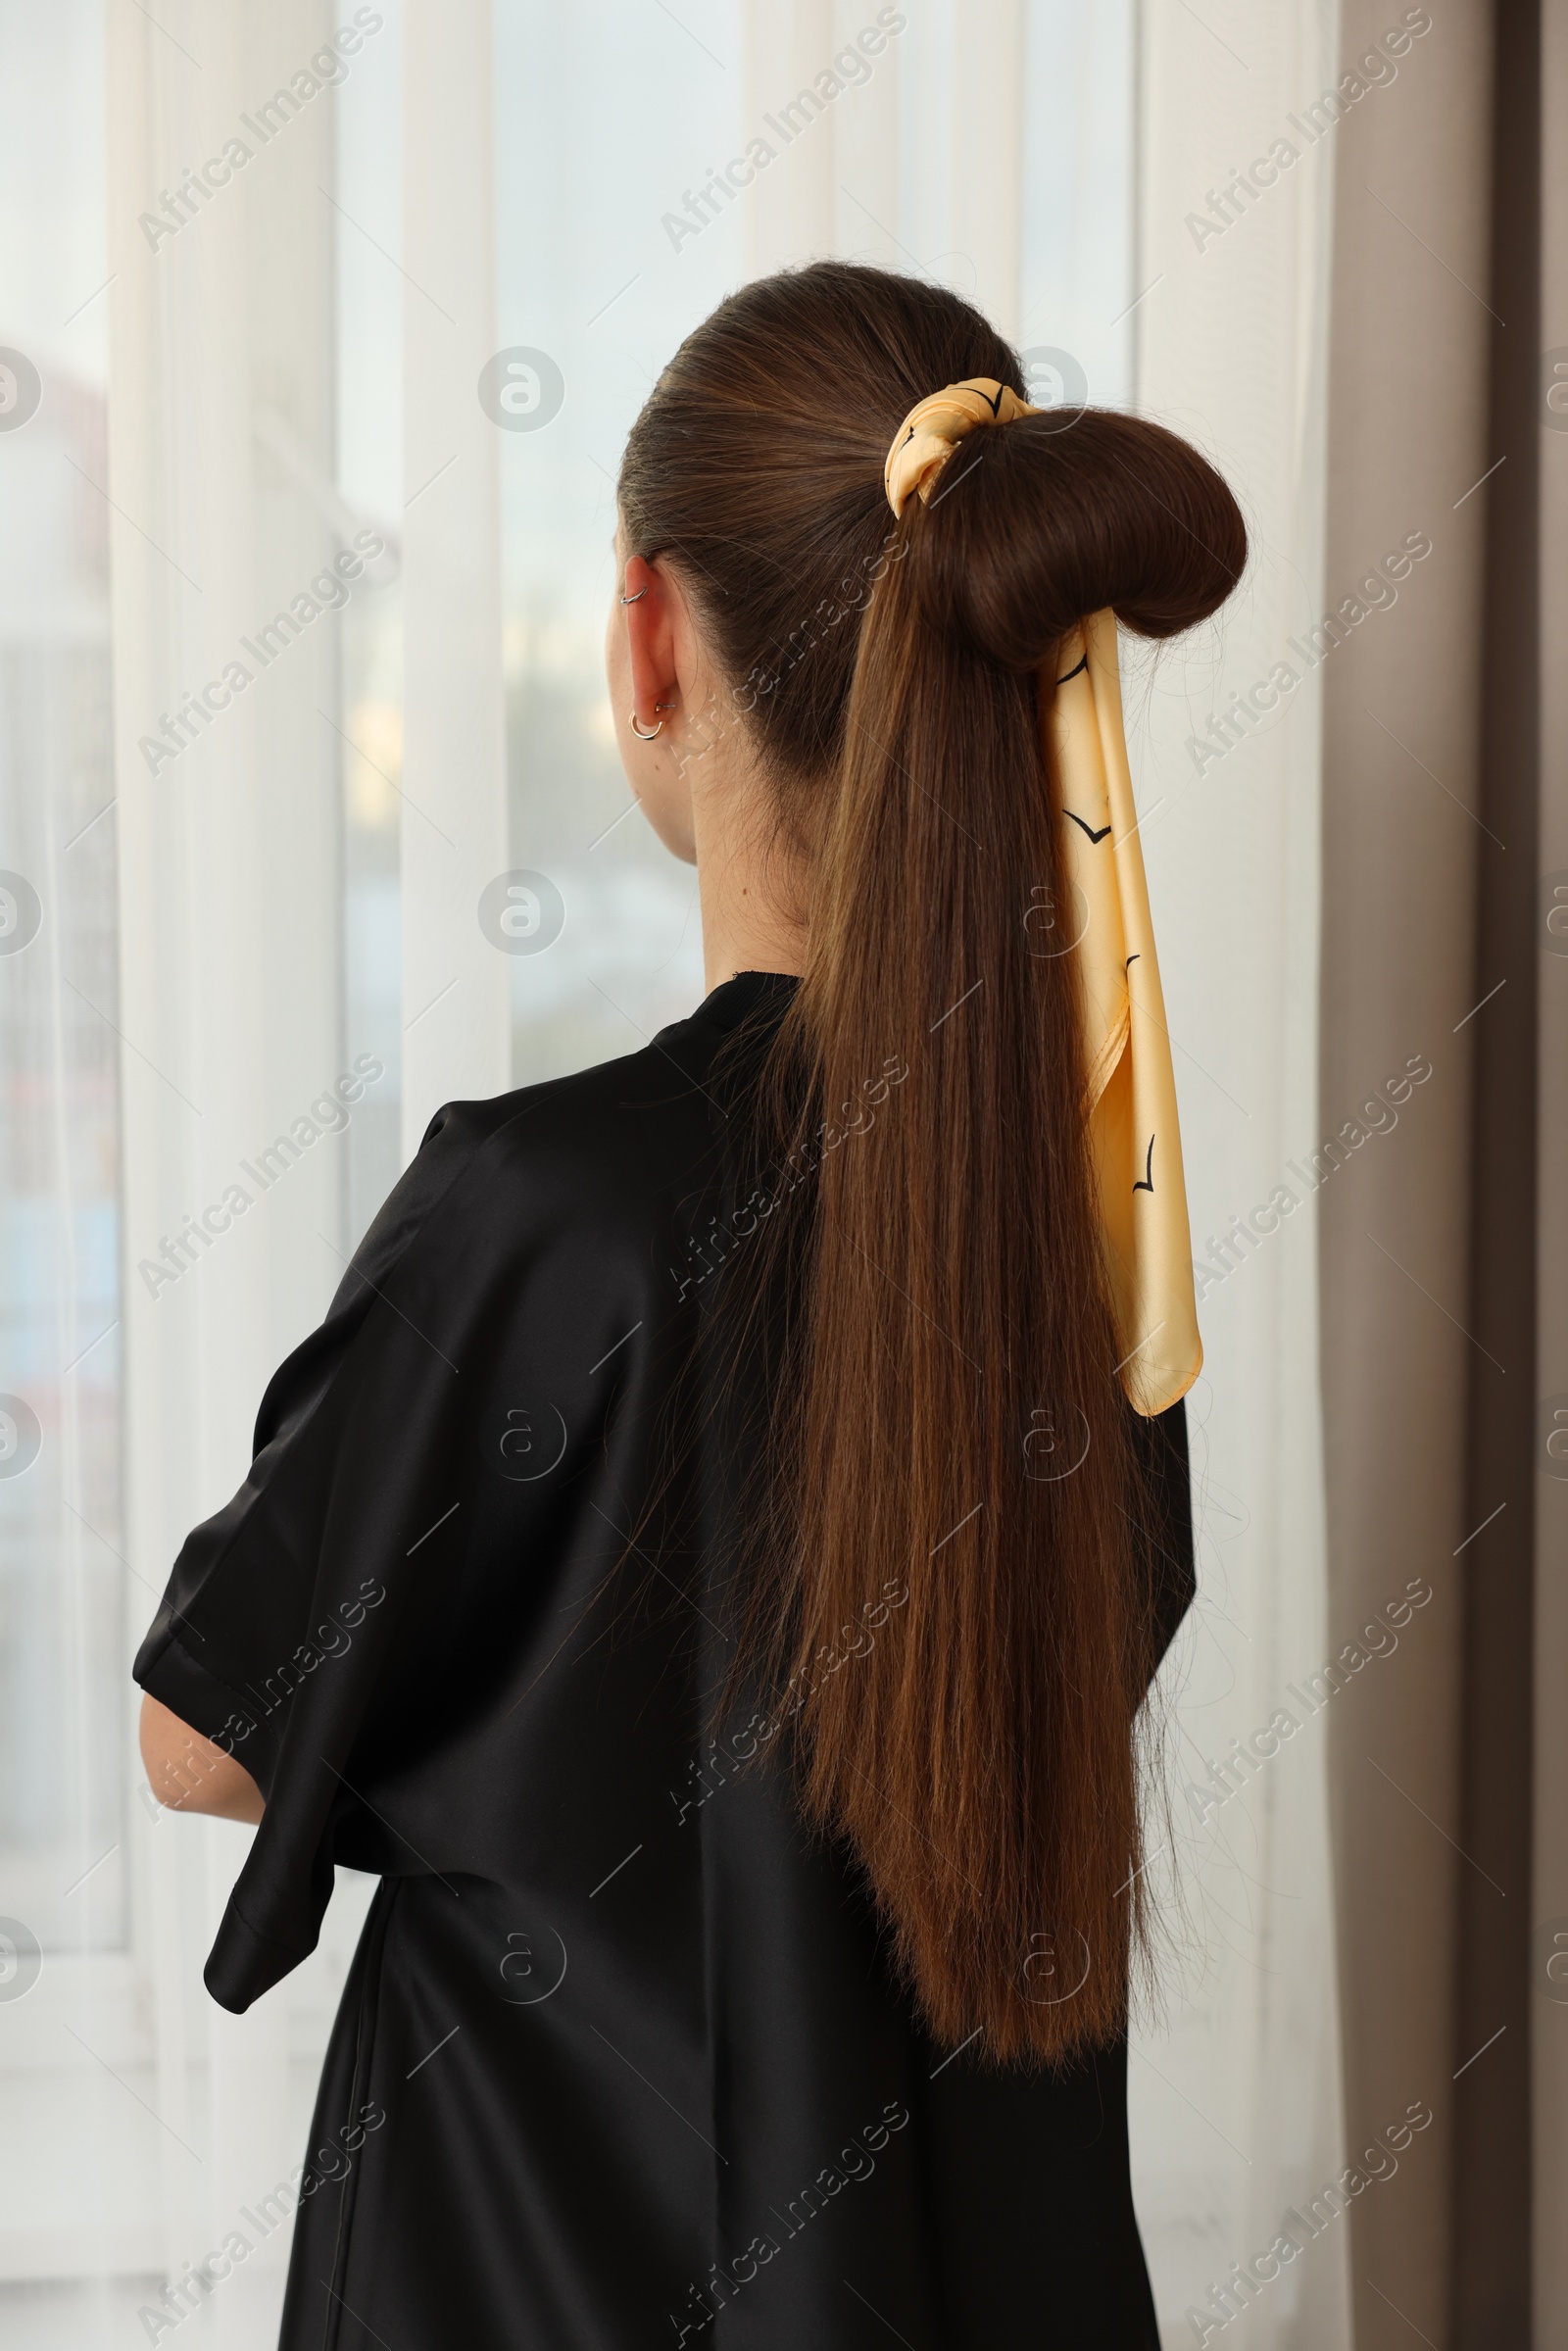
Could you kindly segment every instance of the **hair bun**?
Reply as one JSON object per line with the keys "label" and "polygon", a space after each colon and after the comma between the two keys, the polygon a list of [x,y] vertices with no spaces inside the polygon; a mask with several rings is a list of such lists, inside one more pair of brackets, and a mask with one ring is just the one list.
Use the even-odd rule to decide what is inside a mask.
{"label": "hair bun", "polygon": [[913,587],[925,624],[955,634],[974,652],[1007,668],[1032,668],[1074,623],[1108,605],[1128,628],[1152,639],[1173,636],[1208,617],[1232,591],[1246,563],[1247,532],[1233,494],[1215,468],[1189,443],[1165,428],[1119,412],[1088,408],[1033,412],[962,441],[945,466],[929,505],[913,502],[905,511]]}

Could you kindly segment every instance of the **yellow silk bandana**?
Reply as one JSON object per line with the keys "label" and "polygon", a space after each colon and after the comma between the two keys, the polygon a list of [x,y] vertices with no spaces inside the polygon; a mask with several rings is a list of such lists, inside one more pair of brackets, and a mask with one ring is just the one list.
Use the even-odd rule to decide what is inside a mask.
{"label": "yellow silk bandana", "polygon": [[961,439],[977,426],[1009,421],[1016,417],[1040,413],[997,380],[976,378],[953,385],[922,400],[909,412],[894,439],[884,468],[884,486],[894,515],[899,517],[909,495],[917,491],[923,503],[930,502],[937,473]]}
{"label": "yellow silk bandana", "polygon": [[[1061,802],[1071,909],[1050,909],[1041,952],[1073,952],[1081,984],[1090,1140],[1124,1389],[1136,1411],[1148,1417],[1166,1409],[1186,1395],[1201,1367],[1173,1069],[1124,735],[1114,612],[1105,609],[1080,624],[1057,655],[1064,667],[1053,698],[1042,679],[1046,757]],[[929,504],[941,470],[960,440],[976,428],[1040,413],[996,379],[975,378],[947,387],[912,408],[893,440],[884,468],[885,491],[896,518],[913,492]]]}
{"label": "yellow silk bandana", "polygon": [[1201,1368],[1174,1076],[1123,728],[1115,612],[1105,609],[1085,621],[1066,641],[1045,729],[1046,757],[1059,792],[1071,904],[1061,924],[1080,976],[1091,1143],[1124,1387],[1134,1409],[1150,1417],[1183,1397]]}

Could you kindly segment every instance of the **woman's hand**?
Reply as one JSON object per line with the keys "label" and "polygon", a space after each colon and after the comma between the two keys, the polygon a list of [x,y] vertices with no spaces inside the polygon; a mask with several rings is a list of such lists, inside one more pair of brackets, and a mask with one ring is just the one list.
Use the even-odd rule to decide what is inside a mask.
{"label": "woman's hand", "polygon": [[140,1750],[149,1785],[159,1803],[166,1807],[255,1824],[262,1819],[265,1803],[261,1790],[246,1769],[233,1757],[197,1733],[154,1697],[144,1693],[139,1726]]}

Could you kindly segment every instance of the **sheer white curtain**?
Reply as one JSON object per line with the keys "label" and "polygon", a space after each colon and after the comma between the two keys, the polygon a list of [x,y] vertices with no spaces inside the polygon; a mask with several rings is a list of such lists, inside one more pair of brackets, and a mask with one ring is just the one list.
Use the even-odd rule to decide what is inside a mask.
{"label": "sheer white curtain", "polygon": [[[692,878],[657,851],[618,778],[598,671],[619,444],[660,364],[733,282],[824,251],[929,273],[978,298],[1024,349],[1033,396],[1140,405],[1208,447],[1241,489],[1256,555],[1238,612],[1197,650],[1129,668],[1128,703],[1177,1059],[1197,1241],[1251,1210],[1314,1142],[1317,730],[1309,681],[1258,737],[1197,771],[1188,742],[1318,613],[1327,171],[1307,154],[1222,234],[1196,240],[1186,220],[1328,77],[1330,0],[1208,0],[1199,17],[1136,0],[684,0],[680,8],[526,0],[285,0],[263,12],[212,0],[105,0],[110,441],[96,483],[112,550],[114,811],[119,863],[120,1060],[121,1296],[102,1312],[65,1255],[56,1280],[79,1326],[54,1372],[113,1317],[123,1348],[125,1532],[95,1515],[122,1561],[126,1653],[185,1531],[237,1484],[267,1375],[320,1312],[351,1244],[437,1104],[624,1050],[702,993]],[[1142,2033],[1133,2066],[1137,2183],[1167,2343],[1196,2339],[1188,2312],[1332,2173],[1338,2154],[1333,1952],[1320,1755],[1311,1727],[1201,1825],[1179,1788],[1258,1729],[1325,1653],[1310,1204],[1204,1298],[1208,1370],[1193,1399],[1203,1595],[1167,1676],[1177,1723],[1177,1856],[1193,1928],[1163,2029]],[[46,1947],[33,1988],[0,2007],[0,2076],[23,2128],[25,2192],[0,2224],[0,2326],[24,2351],[166,2338],[150,2312],[235,2229],[253,2241],[224,2279],[186,2285],[181,2338],[257,2351],[274,2339],[290,2204],[320,2047],[367,1888],[341,1882],[319,1953],[240,2021],[206,1999],[200,1967],[247,1833],[147,1812],[124,1715],[114,1726],[126,1908],[90,1947]],[[1342,2242],[1330,2229],[1259,2295],[1238,2336],[1329,2351],[1347,2341]],[[92,1437],[58,1445],[44,1413],[53,1526],[94,1516]],[[101,1849],[85,1810],[48,1857],[64,1887]],[[714,174],[760,137],[773,153],[749,183],[715,194]],[[344,1128],[329,1093],[359,1065],[365,1083]],[[522,913],[508,929],[480,911],[497,887]]]}
{"label": "sheer white curtain", "polygon": [[[343,1263],[344,1117],[331,1106],[360,1048],[340,1013],[339,611],[377,588],[333,492],[333,121],[325,84],[354,62],[329,47],[334,16],[319,0],[291,0],[264,15],[214,7],[107,11],[116,782],[120,855],[124,1360],[131,1627],[139,1626],[187,1526],[212,1511],[242,1475],[257,1402],[272,1366],[318,1315]],[[125,2101],[123,2154],[102,2184],[109,2209],[140,2225],[116,2269],[143,2274],[135,2309],[179,2311],[158,2291],[238,2232],[249,2250],[181,2322],[227,2345],[264,2345],[274,2332],[287,2229],[247,2224],[299,2162],[317,2049],[354,1897],[337,1906],[332,1948],[241,2022],[205,1997],[200,1963],[243,1849],[244,1831],[155,1816],[134,1799],[125,1813],[135,1860],[133,2030],[115,2047],[92,2046],[120,2080],[90,2082],[94,2102]]]}
{"label": "sheer white curtain", "polygon": [[[1149,666],[1134,756],[1179,1086],[1206,1369],[1188,1400],[1200,1543],[1200,1600],[1164,1675],[1174,1708],[1176,1876],[1186,1890],[1191,1943],[1165,2028],[1135,2042],[1132,2107],[1140,2204],[1170,2343],[1234,2338],[1261,2347],[1348,2343],[1348,2224],[1296,2219],[1342,2167],[1335,1946],[1323,1724],[1298,1693],[1334,1649],[1326,1618],[1314,1216],[1305,1168],[1316,1147],[1319,700],[1305,661],[1292,649],[1321,617],[1332,138],[1302,130],[1303,112],[1333,80],[1338,24],[1331,0],[1236,0],[1225,8],[1146,10],[1140,63],[1137,407],[1207,450],[1238,490],[1253,548],[1244,589],[1215,631]],[[1253,2283],[1212,2289],[1254,2261]]]}
{"label": "sheer white curtain", "polygon": [[496,262],[490,10],[407,0],[404,13],[405,422],[405,743],[402,813],[403,1151],[411,1158],[433,1112],[446,1101],[500,1092],[511,1080],[507,963],[474,918],[474,906],[507,866],[498,431],[474,393],[481,372],[496,351]]}

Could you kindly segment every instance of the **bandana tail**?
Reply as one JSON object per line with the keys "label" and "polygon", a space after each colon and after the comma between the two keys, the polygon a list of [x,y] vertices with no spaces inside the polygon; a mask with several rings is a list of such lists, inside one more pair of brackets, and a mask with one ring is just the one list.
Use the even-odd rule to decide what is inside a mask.
{"label": "bandana tail", "polygon": [[1166,1409],[1188,1392],[1201,1367],[1174,1075],[1124,735],[1114,613],[1107,609],[1086,622],[1072,656],[1087,655],[1086,666],[1059,686],[1053,705],[1052,744],[1063,808],[1066,869],[1075,895],[1070,922],[1081,984],[1090,1137],[1123,1384],[1133,1407],[1147,1417]]}

